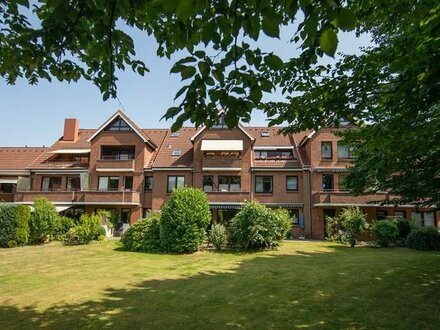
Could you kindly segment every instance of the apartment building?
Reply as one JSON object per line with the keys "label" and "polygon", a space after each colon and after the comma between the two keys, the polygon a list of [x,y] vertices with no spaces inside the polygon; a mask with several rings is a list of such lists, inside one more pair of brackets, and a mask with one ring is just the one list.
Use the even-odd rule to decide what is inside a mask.
{"label": "apartment building", "polygon": [[257,201],[270,207],[287,209],[292,217],[292,237],[325,238],[325,215],[334,216],[347,205],[357,205],[362,208],[370,220],[394,216],[412,217],[422,226],[440,226],[439,216],[427,209],[422,212],[409,205],[395,206],[381,206],[380,202],[392,198],[386,192],[361,196],[352,196],[343,186],[343,176],[351,162],[350,150],[339,142],[340,138],[334,134],[335,129],[329,128],[286,135],[281,134],[277,128],[239,126],[233,129],[227,128],[220,112],[219,123],[209,128],[182,127],[178,132],[172,132],[168,129],[141,129],[123,111],[117,111],[97,129],[90,130],[80,129],[78,119],[65,119],[63,136],[49,148],[0,148],[0,201],[31,205],[36,198],[45,197],[55,204],[59,212],[75,217],[85,212],[95,212],[103,209],[115,211],[123,223],[132,223],[152,212],[160,210],[174,188],[180,186],[192,186],[204,190],[207,194],[212,214],[212,221],[227,224],[245,201]]}

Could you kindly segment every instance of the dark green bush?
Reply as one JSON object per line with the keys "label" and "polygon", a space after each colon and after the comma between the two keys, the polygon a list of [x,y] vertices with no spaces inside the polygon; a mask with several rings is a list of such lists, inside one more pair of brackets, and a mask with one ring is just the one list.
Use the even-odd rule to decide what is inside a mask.
{"label": "dark green bush", "polygon": [[105,231],[101,224],[102,219],[99,215],[93,214],[82,214],[79,220],[77,225],[69,230],[66,234],[65,243],[70,244],[87,244],[94,240],[100,240],[104,239],[105,235]]}
{"label": "dark green bush", "polygon": [[209,208],[208,200],[206,195],[203,191],[193,188],[178,188],[174,189],[169,200],[162,209],[161,217],[160,236],[162,250],[166,252],[179,253],[189,253],[197,251],[200,245],[202,244],[205,237],[205,232],[211,220],[211,214]]}
{"label": "dark green bush", "polygon": [[399,239],[406,239],[412,228],[410,223],[407,219],[399,217],[395,220],[399,231]]}
{"label": "dark green bush", "polygon": [[373,222],[372,229],[373,238],[376,243],[377,244],[382,247],[386,247],[391,244],[395,243],[399,236],[399,231],[398,226],[396,221],[381,220]]}
{"label": "dark green bush", "polygon": [[150,217],[140,220],[135,223],[126,231],[122,237],[121,241],[123,248],[130,251],[149,252],[160,252],[161,248],[160,239],[160,214],[156,213],[152,213]]}
{"label": "dark green bush", "polygon": [[226,229],[222,224],[217,224],[213,225],[209,233],[209,239],[210,241],[217,250],[221,250],[224,246],[226,246],[228,239]]}
{"label": "dark green bush", "polygon": [[272,210],[261,204],[253,202],[247,202],[232,220],[229,230],[229,242],[231,246],[251,250],[267,248],[273,248],[279,246],[282,241],[291,227],[290,217],[286,210]]}
{"label": "dark green bush", "polygon": [[54,205],[51,202],[44,198],[39,198],[34,201],[33,205],[34,211],[31,215],[29,224],[30,230],[29,241],[34,244],[41,243],[55,234],[56,234],[58,225],[58,220],[59,216]]}
{"label": "dark green bush", "polygon": [[421,250],[440,250],[440,234],[437,228],[431,227],[419,227],[411,230],[407,238],[407,247],[414,249]]}
{"label": "dark green bush", "polygon": [[16,245],[15,241],[17,224],[17,209],[16,205],[6,204],[0,204],[0,247],[7,247]]}
{"label": "dark green bush", "polygon": [[65,240],[65,236],[69,230],[76,226],[76,220],[73,219],[65,216],[59,216],[57,220],[56,221],[54,230],[52,233],[54,239],[60,241],[61,241]]}
{"label": "dark green bush", "polygon": [[24,245],[28,243],[29,235],[29,223],[31,215],[30,209],[28,206],[24,205],[21,205],[17,206],[17,224],[15,236],[15,241],[16,245]]}
{"label": "dark green bush", "polygon": [[345,237],[343,239],[349,243],[352,248],[356,245],[357,238],[364,230],[368,228],[365,214],[356,206],[350,206],[342,210],[339,216],[340,223],[342,228],[345,233]]}

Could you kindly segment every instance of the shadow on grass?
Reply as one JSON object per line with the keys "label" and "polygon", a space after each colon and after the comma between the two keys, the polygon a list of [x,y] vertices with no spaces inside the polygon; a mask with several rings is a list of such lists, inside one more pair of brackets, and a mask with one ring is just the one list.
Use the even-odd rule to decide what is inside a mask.
{"label": "shadow on grass", "polygon": [[[22,308],[11,306],[0,306],[0,324],[2,329],[20,329],[43,328],[61,329],[84,328],[100,329],[105,328],[172,328],[179,329],[196,328],[213,329],[229,327],[238,327],[262,329],[271,328],[309,328],[316,329],[353,328],[357,329],[386,328],[411,329],[415,328],[434,329],[440,320],[438,309],[440,281],[438,264],[429,265],[421,263],[418,267],[409,264],[411,260],[391,254],[373,264],[367,262],[372,256],[363,249],[349,249],[342,246],[334,246],[332,252],[308,253],[289,255],[266,254],[249,260],[242,261],[238,268],[230,271],[200,273],[193,276],[174,279],[141,281],[123,289],[106,289],[101,300],[90,300],[75,304],[59,304],[40,312],[35,305]],[[411,271],[405,274],[405,267],[412,266]]]}

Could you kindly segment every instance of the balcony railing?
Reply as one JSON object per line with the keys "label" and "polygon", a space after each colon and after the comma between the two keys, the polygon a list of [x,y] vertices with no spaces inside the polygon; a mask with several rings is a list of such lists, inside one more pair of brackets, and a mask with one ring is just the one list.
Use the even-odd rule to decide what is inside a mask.
{"label": "balcony railing", "polygon": [[350,190],[339,190],[324,190],[313,193],[313,203],[316,204],[365,204],[378,202],[382,201],[386,201],[390,200],[390,195],[385,192],[380,192],[371,194],[361,195],[355,196],[350,194]]}
{"label": "balcony railing", "polygon": [[203,191],[207,193],[217,192],[224,193],[238,193],[243,192],[242,188],[241,187],[232,185],[228,187],[225,185],[226,186],[219,185],[221,186],[203,186]]}
{"label": "balcony railing", "polygon": [[100,159],[102,160],[97,160],[96,165],[97,170],[102,169],[110,169],[114,168],[121,169],[133,170],[134,168],[134,160],[132,159],[128,160],[124,160],[104,159]]}

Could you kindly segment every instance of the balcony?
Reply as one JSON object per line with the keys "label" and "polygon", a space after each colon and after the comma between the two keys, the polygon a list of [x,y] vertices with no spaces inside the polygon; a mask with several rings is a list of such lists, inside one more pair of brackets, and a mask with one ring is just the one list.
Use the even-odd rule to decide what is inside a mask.
{"label": "balcony", "polygon": [[202,167],[204,168],[208,167],[221,168],[227,167],[234,168],[241,168],[242,164],[242,160],[241,158],[233,157],[204,157],[203,160]]}
{"label": "balcony", "polygon": [[5,193],[1,192],[0,195],[0,202],[13,202],[14,200],[14,193]]}
{"label": "balcony", "polygon": [[109,191],[87,190],[89,191],[18,191],[15,195],[14,202],[31,203],[36,199],[43,197],[55,203],[91,204],[95,203],[100,204],[125,204],[123,203],[140,205],[140,193],[133,191],[117,191],[119,190]]}
{"label": "balcony", "polygon": [[249,191],[245,191],[241,189],[233,190],[220,190],[214,189],[216,190],[209,191],[205,191],[207,195],[209,202],[242,202],[246,200],[250,200],[250,193]]}
{"label": "balcony", "polygon": [[382,201],[390,201],[390,196],[387,192],[382,192],[373,194],[363,195],[357,196],[351,195],[349,190],[325,190],[323,191],[315,192],[313,195],[313,204],[348,204],[370,204],[379,203]]}
{"label": "balcony", "polygon": [[126,160],[112,159],[102,159],[96,161],[96,170],[99,171],[104,171],[109,172],[113,170],[116,170],[121,171],[119,170],[133,171],[134,169],[135,160],[133,159]]}

